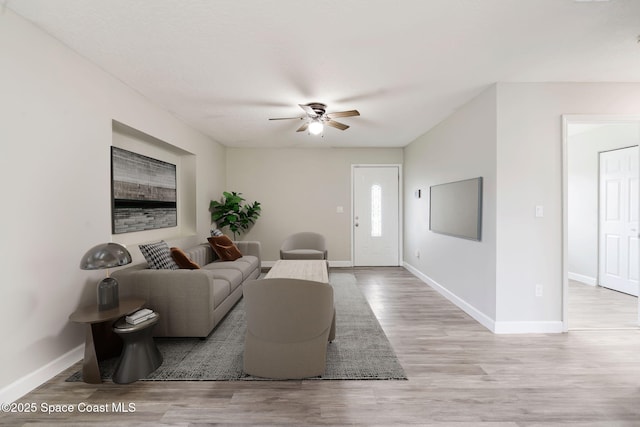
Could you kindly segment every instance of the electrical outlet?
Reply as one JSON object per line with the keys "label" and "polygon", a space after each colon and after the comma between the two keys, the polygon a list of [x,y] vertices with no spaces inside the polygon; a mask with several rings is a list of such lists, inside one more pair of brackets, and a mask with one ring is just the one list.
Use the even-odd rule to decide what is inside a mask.
{"label": "electrical outlet", "polygon": [[542,297],[543,295],[543,285],[541,284],[536,284],[535,287],[535,293],[536,297]]}

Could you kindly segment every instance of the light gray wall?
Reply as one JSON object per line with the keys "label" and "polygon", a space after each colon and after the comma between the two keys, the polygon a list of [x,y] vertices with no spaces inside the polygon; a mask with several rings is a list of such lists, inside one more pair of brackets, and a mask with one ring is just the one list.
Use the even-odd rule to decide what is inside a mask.
{"label": "light gray wall", "polygon": [[[584,83],[499,83],[498,87],[497,222],[497,320],[503,322],[562,322],[562,114],[597,115],[637,115],[640,110],[640,84]],[[535,205],[544,205],[544,218],[535,218]],[[535,297],[535,284],[543,284],[543,297]]]}
{"label": "light gray wall", "polygon": [[605,151],[637,145],[640,141],[640,123],[617,123],[600,125],[587,131],[571,135],[571,125],[569,126],[568,153],[568,266],[570,278],[582,281],[588,284],[596,284],[598,271],[598,199],[599,153]]}
{"label": "light gray wall", "polygon": [[[424,135],[407,146],[404,152],[404,214],[404,261],[479,312],[491,319],[495,318],[496,304],[496,89],[494,85]],[[429,186],[480,176],[483,177],[482,240],[478,242],[429,232]],[[417,189],[421,189],[422,197],[418,199],[414,196]],[[416,251],[420,251],[420,257],[416,257]]]}
{"label": "light gray wall", "polygon": [[[405,262],[420,274],[436,282],[450,298],[472,315],[486,316],[496,332],[505,333],[511,332],[560,331],[562,326],[562,114],[629,116],[637,115],[640,110],[640,84],[574,83],[498,83],[405,148]],[[479,175],[486,176],[482,246],[472,247],[473,243],[428,233],[428,198],[414,199],[414,191],[419,187],[425,193],[434,181],[444,182]],[[536,206],[543,207],[544,217],[536,217]],[[536,285],[542,285],[542,296],[536,296]],[[416,258],[415,251],[420,250],[421,258]]]}
{"label": "light gray wall", "polygon": [[112,120],[117,120],[195,155],[194,169],[196,187],[190,189],[192,226],[177,230],[167,229],[163,232],[136,235],[135,241],[125,241],[129,245],[161,237],[182,243],[200,241],[209,233],[208,201],[224,189],[225,171],[224,148],[190,128],[9,10],[4,8],[0,14],[0,154],[0,179],[3,183],[3,206],[0,224],[0,269],[2,276],[0,303],[0,319],[5,328],[0,363],[0,401],[6,401],[20,391],[58,372],[65,363],[78,361],[76,350],[84,344],[84,326],[68,322],[68,316],[80,306],[95,303],[97,282],[105,273],[79,270],[79,261],[86,250],[100,242],[121,241],[119,237],[111,235],[110,214],[110,147],[112,143]]}
{"label": "light gray wall", "polygon": [[[400,148],[379,149],[294,148],[290,149],[257,149],[227,148],[227,190],[241,192],[250,203],[257,199],[262,205],[262,214],[253,229],[247,234],[242,236],[242,240],[257,240],[262,243],[263,261],[272,262],[279,258],[279,249],[282,242],[289,234],[301,231],[314,231],[324,234],[327,240],[329,260],[344,263],[351,263],[351,164],[402,164],[402,152]],[[343,207],[344,213],[336,213],[337,206]]]}

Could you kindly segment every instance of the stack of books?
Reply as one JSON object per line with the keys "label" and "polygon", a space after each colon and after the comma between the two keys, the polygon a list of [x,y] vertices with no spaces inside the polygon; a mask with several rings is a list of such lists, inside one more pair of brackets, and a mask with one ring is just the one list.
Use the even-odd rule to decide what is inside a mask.
{"label": "stack of books", "polygon": [[129,324],[136,325],[150,319],[154,318],[156,315],[156,313],[149,309],[142,309],[125,317],[125,321]]}

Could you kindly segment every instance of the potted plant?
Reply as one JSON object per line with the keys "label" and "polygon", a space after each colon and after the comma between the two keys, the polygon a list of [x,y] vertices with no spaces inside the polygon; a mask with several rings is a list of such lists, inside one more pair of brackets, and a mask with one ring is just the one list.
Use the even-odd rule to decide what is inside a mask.
{"label": "potted plant", "polygon": [[228,227],[232,232],[235,240],[237,235],[249,229],[255,222],[260,215],[261,209],[260,203],[256,201],[244,204],[245,200],[241,195],[243,193],[229,192],[223,192],[222,203],[212,199],[210,205],[210,209],[212,222],[215,222],[218,228]]}

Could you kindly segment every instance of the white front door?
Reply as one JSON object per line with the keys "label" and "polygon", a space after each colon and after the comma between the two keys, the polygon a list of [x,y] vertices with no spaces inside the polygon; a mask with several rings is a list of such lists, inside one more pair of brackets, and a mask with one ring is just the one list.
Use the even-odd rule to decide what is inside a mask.
{"label": "white front door", "polygon": [[353,253],[355,266],[396,266],[400,265],[399,255],[400,251],[400,225],[399,204],[400,168],[396,164],[387,166],[353,166],[353,230],[354,248]]}
{"label": "white front door", "polygon": [[638,226],[639,201],[638,172],[638,146],[600,153],[600,165],[599,260],[599,285],[632,295],[638,296],[639,277]]}

